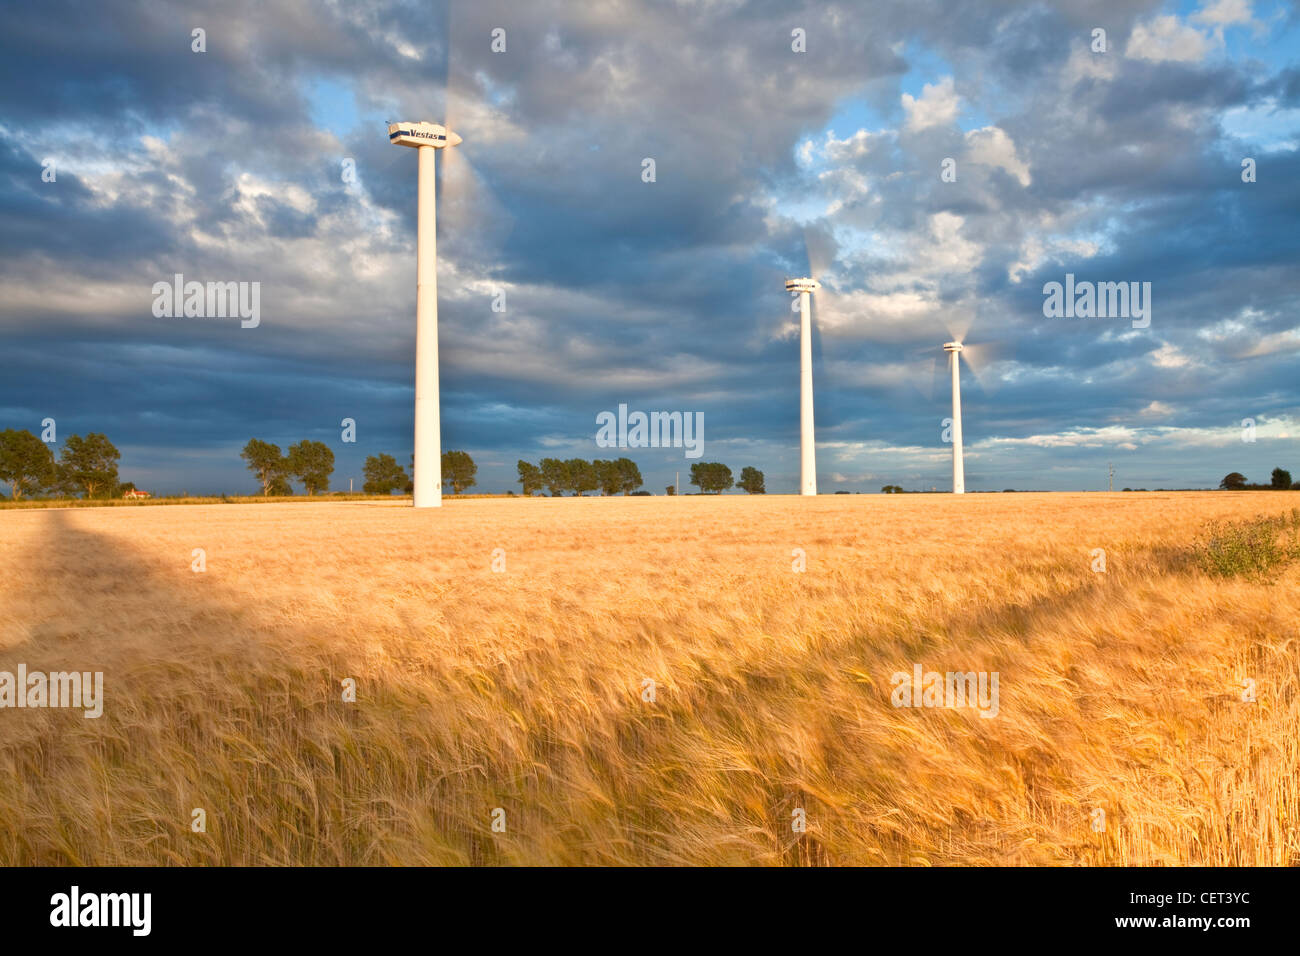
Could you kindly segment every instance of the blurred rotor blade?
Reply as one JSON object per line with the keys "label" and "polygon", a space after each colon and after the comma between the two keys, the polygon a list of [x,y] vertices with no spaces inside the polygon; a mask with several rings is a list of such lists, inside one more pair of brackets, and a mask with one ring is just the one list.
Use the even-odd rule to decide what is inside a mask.
{"label": "blurred rotor blade", "polygon": [[514,229],[515,219],[471,161],[465,145],[440,150],[442,162],[441,179],[442,187],[438,215],[439,238],[445,234],[450,242],[473,249],[480,261],[491,261],[490,254],[499,252]]}
{"label": "blurred rotor blade", "polygon": [[500,142],[500,131],[511,124],[499,122],[497,107],[492,103],[491,46],[477,41],[490,34],[491,25],[499,21],[510,5],[482,0],[468,5],[450,4],[447,11],[447,45],[443,124],[463,138],[462,145],[441,149],[441,185],[438,217],[440,240],[445,229],[449,241],[457,243],[465,253],[457,258],[493,265],[515,227],[515,217],[491,185],[493,171],[484,164],[492,144]]}
{"label": "blurred rotor blade", "polygon": [[968,335],[974,320],[973,312],[964,309],[944,313],[942,323],[948,334],[951,341],[964,342]]}
{"label": "blurred rotor blade", "polygon": [[830,230],[823,222],[817,221],[804,227],[805,248],[808,267],[808,276],[819,280],[829,271],[838,251],[837,244]]}
{"label": "blurred rotor blade", "polygon": [[987,393],[995,392],[1004,382],[1002,375],[1003,367],[1012,357],[1013,351],[1008,343],[997,341],[965,343],[961,354],[982,390]]}
{"label": "blurred rotor blade", "polygon": [[907,370],[907,380],[912,389],[927,402],[932,402],[941,394],[939,386],[941,349],[937,346],[909,350],[901,365]]}

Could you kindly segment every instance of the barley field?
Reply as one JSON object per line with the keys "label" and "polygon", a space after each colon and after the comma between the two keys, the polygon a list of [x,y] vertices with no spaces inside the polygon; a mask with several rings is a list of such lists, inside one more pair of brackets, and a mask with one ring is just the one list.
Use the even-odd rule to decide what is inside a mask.
{"label": "barley field", "polygon": [[[1300,862],[1300,576],[1294,522],[1259,525],[1300,505],[1295,493],[1190,493],[507,499],[450,501],[436,512],[380,501],[0,511],[0,671],[103,671],[104,711],[97,720],[70,709],[0,709],[0,864],[871,865],[1292,865]],[[997,716],[969,707],[894,707],[891,674],[923,670],[998,673]],[[1283,550],[1236,563],[1231,528],[1265,527]]]}

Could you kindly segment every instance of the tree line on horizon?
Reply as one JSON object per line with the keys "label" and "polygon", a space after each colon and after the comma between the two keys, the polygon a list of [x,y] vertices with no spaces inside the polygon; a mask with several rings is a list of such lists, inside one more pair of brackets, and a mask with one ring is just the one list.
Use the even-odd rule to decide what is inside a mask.
{"label": "tree line on horizon", "polygon": [[263,496],[285,496],[294,494],[290,479],[299,480],[308,496],[328,490],[330,477],[334,469],[334,453],[325,443],[305,439],[289,447],[287,452],[282,453],[279,445],[252,438],[244,447],[240,455],[261,486]]}
{"label": "tree line on horizon", "polygon": [[[602,495],[630,494],[645,495],[651,492],[637,490],[644,484],[638,464],[625,457],[612,460],[599,460],[543,458],[537,465],[522,459],[517,462],[518,483],[522,486],[523,495],[530,497],[544,490],[555,498],[570,493],[578,497],[592,491],[600,491]],[[740,482],[736,482],[729,467],[721,463],[701,463],[692,463],[689,481],[700,488],[702,493],[719,493],[736,485],[751,494],[765,494],[764,474],[753,466],[743,469]],[[665,488],[668,495],[676,494],[676,486],[670,485]]]}
{"label": "tree line on horizon", "polygon": [[[406,494],[414,494],[414,482],[391,454],[381,454],[367,457],[363,466],[364,483],[363,488],[364,493],[387,495],[399,490]],[[476,484],[477,465],[466,451],[453,450],[441,453],[442,482],[454,494],[461,494],[466,489]],[[414,455],[411,454],[411,472],[414,473]]]}
{"label": "tree line on horizon", "polygon": [[[287,453],[282,453],[278,445],[253,438],[247,443],[240,455],[261,486],[263,496],[281,496],[294,494],[288,479],[294,478],[302,484],[308,496],[327,491],[334,468],[334,453],[324,442],[305,440],[290,446]],[[390,495],[395,491],[413,494],[413,481],[392,455],[381,453],[366,457],[363,467],[363,493]],[[476,483],[477,465],[465,451],[453,450],[442,453],[442,478],[453,494],[459,494]],[[414,472],[414,457],[412,453],[411,468]]]}
{"label": "tree line on horizon", "polygon": [[64,442],[57,461],[50,445],[28,430],[8,429],[0,433],[0,481],[9,486],[11,499],[16,501],[26,497],[63,497],[110,498],[135,488],[132,482],[120,483],[118,471],[119,451],[104,434],[92,432],[83,437],[73,433]]}
{"label": "tree line on horizon", "polygon": [[[734,479],[731,469],[723,463],[715,462],[692,463],[689,482],[700,488],[702,494],[718,494],[735,486],[749,494],[766,494],[765,477],[762,471],[752,466],[747,466],[742,469],[739,480]],[[675,494],[675,489],[668,493]]]}
{"label": "tree line on horizon", "polygon": [[1248,483],[1244,475],[1238,472],[1231,472],[1223,478],[1219,485],[1219,490],[1300,490],[1300,482],[1293,483],[1291,473],[1287,470],[1277,466],[1272,470],[1270,485]]}
{"label": "tree line on horizon", "polygon": [[[28,430],[8,429],[0,432],[0,482],[9,486],[9,498],[56,497],[113,498],[135,488],[135,483],[119,481],[120,452],[104,434],[70,435],[64,442],[57,459],[50,445]],[[624,457],[612,460],[597,460],[544,458],[536,465],[521,459],[517,462],[518,480],[526,497],[547,490],[551,496],[582,495],[598,490],[604,495],[646,494],[638,464]],[[253,438],[240,453],[259,483],[264,496],[294,495],[291,479],[300,482],[308,496],[328,491],[335,460],[333,451],[323,442],[302,440],[282,452],[278,445]],[[765,494],[764,472],[746,465],[737,481],[729,467],[720,462],[698,462],[691,464],[689,481],[704,494],[719,494],[735,486],[749,494]],[[363,493],[371,494],[413,493],[413,481],[392,455],[383,453],[365,458]],[[476,484],[477,465],[466,451],[453,450],[442,453],[442,481],[452,494],[460,494]],[[1218,485],[1221,490],[1300,490],[1300,482],[1293,482],[1291,472],[1279,466],[1272,471],[1269,484],[1252,484],[1239,471],[1226,475]],[[906,493],[900,485],[885,485],[883,493]],[[668,485],[665,494],[676,494],[676,486]]]}
{"label": "tree line on horizon", "polygon": [[521,459],[517,463],[517,482],[521,484],[523,495],[529,497],[544,489],[553,497],[563,496],[567,491],[579,496],[598,489],[602,495],[631,494],[643,485],[643,479],[636,463],[625,457],[613,460],[597,460],[544,458],[536,465]]}
{"label": "tree line on horizon", "polygon": [[[113,498],[136,488],[135,483],[119,481],[120,452],[103,434],[71,435],[65,441],[57,461],[50,446],[28,430],[8,429],[0,433],[0,481],[9,485],[11,500],[27,497],[60,497]],[[530,496],[547,489],[552,496],[581,495],[597,490],[606,495],[647,494],[638,464],[624,457],[612,460],[542,458],[538,466],[520,459],[517,467],[524,494]],[[285,452],[276,444],[252,437],[239,454],[259,484],[263,497],[294,495],[292,481],[299,482],[307,496],[328,492],[336,456],[326,443],[307,439],[291,444]],[[717,462],[692,463],[689,481],[705,494],[717,494],[736,486],[750,494],[765,494],[764,473],[751,465],[744,468],[737,482],[728,466]],[[384,452],[365,458],[363,493],[370,494],[413,493],[413,480],[393,456]],[[442,453],[442,481],[452,494],[460,494],[476,484],[477,465],[466,451],[453,450]],[[666,494],[676,494],[676,487],[669,485]]]}

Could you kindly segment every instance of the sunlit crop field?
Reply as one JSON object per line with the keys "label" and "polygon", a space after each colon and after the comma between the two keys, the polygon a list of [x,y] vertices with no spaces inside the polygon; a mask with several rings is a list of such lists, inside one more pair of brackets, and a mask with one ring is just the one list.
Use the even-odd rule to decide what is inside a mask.
{"label": "sunlit crop field", "polygon": [[[0,511],[0,671],[103,671],[103,717],[68,709],[0,709],[0,864],[680,864],[826,865],[1057,864],[1300,864],[1300,564],[1291,561],[1263,576],[1209,577],[1196,562],[1194,542],[1208,520],[1281,514],[1300,504],[1296,493],[1237,493],[503,499],[450,501],[436,512],[377,502]],[[997,715],[971,707],[894,707],[891,674],[924,670],[999,674]]]}

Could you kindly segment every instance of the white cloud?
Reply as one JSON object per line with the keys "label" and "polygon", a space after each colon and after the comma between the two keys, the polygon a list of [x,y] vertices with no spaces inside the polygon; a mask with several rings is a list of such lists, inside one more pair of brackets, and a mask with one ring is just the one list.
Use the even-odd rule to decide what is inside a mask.
{"label": "white cloud", "polygon": [[[1220,427],[1182,427],[1166,425],[1131,426],[1122,425],[1076,428],[1061,432],[1020,437],[991,437],[975,444],[984,447],[1097,448],[1111,447],[1132,450],[1140,446],[1172,447],[1184,454],[1191,448],[1218,448],[1240,446],[1242,442],[1240,422],[1235,420]],[[1290,416],[1282,415],[1257,421],[1256,438],[1279,438],[1294,433],[1300,422]],[[1177,410],[1156,400],[1138,412],[1136,416],[1148,418],[1166,417]]]}
{"label": "white cloud", "polygon": [[1064,78],[1066,87],[1072,87],[1082,80],[1088,79],[1111,80],[1115,75],[1118,67],[1116,58],[1105,54],[1094,53],[1088,44],[1081,43],[1074,46],[1064,69]]}
{"label": "white cloud", "polygon": [[1251,24],[1253,20],[1250,0],[1215,0],[1193,14],[1190,19],[1197,22],[1219,27],[1235,24]]}
{"label": "white cloud", "polygon": [[1263,313],[1247,307],[1231,318],[1225,319],[1197,333],[1198,337],[1220,348],[1221,353],[1234,359],[1251,358],[1300,351],[1300,328],[1293,328],[1266,334],[1259,332],[1259,326],[1268,318]]}
{"label": "white cloud", "polygon": [[1163,343],[1152,355],[1152,364],[1161,368],[1178,368],[1185,367],[1191,364],[1191,359],[1180,351],[1177,347],[1169,343]]}
{"label": "white cloud", "polygon": [[[931,315],[939,306],[939,299],[922,291],[898,291],[883,293],[857,290],[842,294],[819,293],[815,306],[819,328],[828,333],[844,330],[871,331],[874,338],[887,337],[891,329],[905,333],[914,329],[917,321]],[[791,325],[790,331],[797,334],[797,326]]]}
{"label": "white cloud", "polygon": [[1022,241],[1017,259],[1008,268],[1008,277],[1011,282],[1019,283],[1026,274],[1034,271],[1045,262],[1050,261],[1062,262],[1068,259],[1091,258],[1097,254],[1100,248],[1098,243],[1091,240],[1054,237],[1045,240],[1041,234],[1035,233],[1029,235]]}
{"label": "white cloud", "polygon": [[1257,357],[1288,352],[1300,351],[1300,329],[1291,329],[1262,337],[1240,355],[1244,357]]}
{"label": "white cloud", "polygon": [[1031,182],[1029,168],[1017,155],[1014,141],[999,127],[991,126],[969,131],[965,136],[967,151],[967,161],[976,164],[1004,169],[1016,178],[1022,186],[1029,186]]}
{"label": "white cloud", "polygon": [[924,85],[921,96],[917,99],[905,92],[900,99],[906,115],[905,127],[910,133],[937,126],[949,125],[955,121],[959,110],[960,100],[955,91],[952,76],[943,77],[938,83]]}
{"label": "white cloud", "polygon": [[1175,15],[1157,16],[1146,23],[1136,24],[1129,38],[1124,54],[1128,57],[1156,62],[1170,61],[1183,62],[1198,62],[1204,59],[1211,46],[1209,38],[1199,30],[1181,23]]}
{"label": "white cloud", "polygon": [[827,133],[823,154],[826,158],[834,162],[843,162],[864,157],[881,145],[886,144],[892,139],[893,133],[888,131],[872,132],[862,128],[843,140],[835,139],[832,132]]}
{"label": "white cloud", "polygon": [[993,437],[980,443],[995,446],[1028,446],[1044,448],[1100,448],[1119,444],[1121,442],[1131,442],[1140,437],[1140,431],[1131,427],[1115,425],[1098,428],[1078,428],[1052,434],[1038,434],[1018,438],[1004,437]]}
{"label": "white cloud", "polygon": [[1139,417],[1151,419],[1162,418],[1167,418],[1174,413],[1174,409],[1169,405],[1158,400],[1154,400],[1138,412]]}

